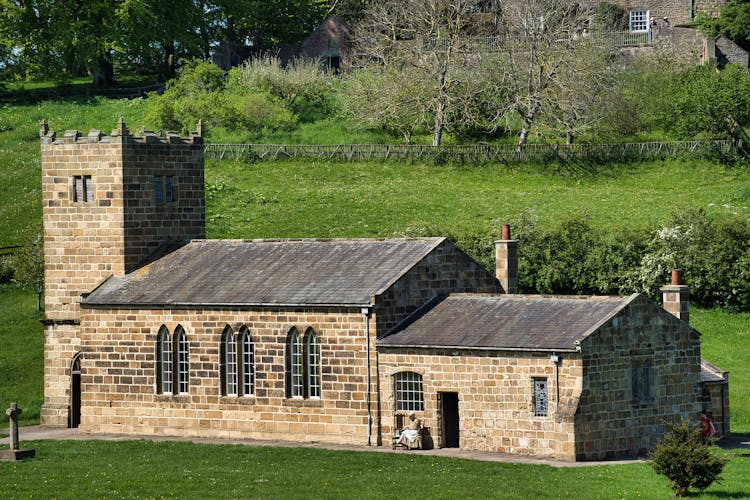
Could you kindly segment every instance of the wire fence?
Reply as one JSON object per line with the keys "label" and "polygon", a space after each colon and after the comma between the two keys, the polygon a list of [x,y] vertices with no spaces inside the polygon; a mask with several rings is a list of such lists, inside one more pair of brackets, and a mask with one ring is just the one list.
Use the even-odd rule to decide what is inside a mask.
{"label": "wire fence", "polygon": [[683,155],[735,154],[738,150],[735,141],[727,140],[651,142],[635,143],[551,145],[547,144],[532,144],[521,147],[514,145],[491,145],[481,144],[466,146],[447,146],[368,144],[326,145],[270,144],[205,144],[205,157],[211,159],[253,161],[288,159],[326,159],[348,161],[373,160],[420,160],[436,162],[447,161],[466,163],[529,163],[555,161],[570,161],[595,162],[657,159]]}

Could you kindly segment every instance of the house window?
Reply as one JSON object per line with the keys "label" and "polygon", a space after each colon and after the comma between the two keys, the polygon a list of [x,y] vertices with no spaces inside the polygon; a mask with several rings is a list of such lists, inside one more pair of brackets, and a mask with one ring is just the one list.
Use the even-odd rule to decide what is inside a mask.
{"label": "house window", "polygon": [[222,389],[223,394],[229,396],[237,396],[237,347],[233,330],[227,325],[222,336],[221,349],[221,363]]}
{"label": "house window", "polygon": [[548,416],[548,384],[546,378],[533,378],[534,391],[534,395],[533,399],[534,403],[534,416],[544,417]]}
{"label": "house window", "polygon": [[306,338],[306,349],[307,393],[309,398],[320,398],[321,394],[321,368],[320,363],[321,359],[320,350],[320,345],[317,336],[311,328],[307,333]]}
{"label": "house window", "polygon": [[189,354],[189,345],[184,330],[181,326],[177,326],[175,333],[176,357],[177,391],[181,394],[186,394],[188,391]]}
{"label": "house window", "polygon": [[157,358],[158,362],[157,377],[157,382],[158,392],[164,394],[171,394],[173,390],[172,381],[172,344],[170,334],[167,327],[163,326],[159,329],[157,344]]}
{"label": "house window", "polygon": [[631,378],[632,400],[636,403],[647,403],[653,401],[652,391],[653,383],[653,377],[652,368],[649,363],[636,363],[631,368]]}
{"label": "house window", "polygon": [[403,411],[423,411],[424,405],[422,375],[414,372],[400,372],[395,374],[394,378],[396,405],[396,410]]}
{"label": "house window", "polygon": [[74,176],[74,202],[84,202],[93,201],[93,188],[92,177],[89,175],[83,175],[79,176]]}
{"label": "house window", "polygon": [[287,372],[288,384],[288,396],[295,398],[301,398],[304,396],[303,389],[303,362],[302,343],[299,332],[293,328],[288,339],[287,356],[288,368]]}
{"label": "house window", "polygon": [[644,32],[648,31],[649,23],[649,11],[646,9],[637,9],[629,11],[629,31],[634,32]]}
{"label": "house window", "polygon": [[240,353],[240,369],[241,391],[241,396],[249,396],[254,394],[254,350],[251,336],[247,328],[243,326],[240,331],[239,341]]}
{"label": "house window", "polygon": [[154,176],[154,199],[156,203],[171,203],[175,201],[174,185],[173,176]]}

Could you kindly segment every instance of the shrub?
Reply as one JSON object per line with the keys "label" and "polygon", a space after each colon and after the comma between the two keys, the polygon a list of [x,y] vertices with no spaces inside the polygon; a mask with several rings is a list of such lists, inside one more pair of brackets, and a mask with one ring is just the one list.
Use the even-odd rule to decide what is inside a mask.
{"label": "shrub", "polygon": [[728,459],[714,454],[711,449],[713,441],[702,436],[697,425],[692,424],[688,421],[683,420],[679,423],[666,423],[668,431],[659,442],[650,457],[652,466],[657,473],[666,477],[677,496],[686,496],[691,488],[704,490],[715,481],[719,481],[721,472]]}
{"label": "shrub", "polygon": [[271,97],[268,101],[284,108],[287,113],[302,117],[306,122],[325,117],[330,112],[330,97],[329,88],[332,77],[321,69],[317,62],[298,58],[283,67],[278,57],[270,55],[255,58],[241,66],[230,70],[227,92],[235,94],[259,94]]}
{"label": "shrub", "polygon": [[639,264],[627,273],[625,290],[643,292],[656,299],[671,269],[679,268],[683,270],[686,284],[690,286],[691,300],[703,306],[712,307],[718,306],[744,309],[750,306],[750,274],[748,270],[750,258],[747,243],[750,239],[750,221],[744,216],[718,216],[711,218],[703,210],[687,209],[675,212],[668,223],[656,232]]}
{"label": "shrub", "polygon": [[166,91],[161,95],[151,95],[148,100],[147,119],[163,129],[179,130],[186,132],[194,127],[200,118],[209,126],[216,126],[232,121],[232,114],[225,104],[226,99],[222,92],[224,88],[226,77],[224,71],[209,62],[191,61],[184,66],[178,78],[172,80],[168,83]]}
{"label": "shrub", "polygon": [[547,228],[539,228],[533,215],[523,217],[516,225],[515,236],[519,241],[519,290],[523,293],[566,294],[591,294],[596,293],[595,283],[597,279],[597,271],[594,266],[594,261],[590,258],[592,250],[601,244],[602,238],[590,225],[585,215],[574,215],[557,221],[554,226]]}
{"label": "shrub", "polygon": [[263,93],[255,93],[244,96],[232,96],[230,108],[236,113],[235,125],[259,137],[265,131],[289,131],[294,129],[298,122],[297,117],[279,102],[271,96]]}

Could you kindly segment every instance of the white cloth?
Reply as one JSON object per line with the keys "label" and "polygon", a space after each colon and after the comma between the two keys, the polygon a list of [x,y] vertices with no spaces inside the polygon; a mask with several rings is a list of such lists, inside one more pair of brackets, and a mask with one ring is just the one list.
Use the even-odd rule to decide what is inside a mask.
{"label": "white cloth", "polygon": [[401,444],[407,445],[415,442],[418,436],[419,431],[412,429],[404,429],[401,434],[398,441]]}

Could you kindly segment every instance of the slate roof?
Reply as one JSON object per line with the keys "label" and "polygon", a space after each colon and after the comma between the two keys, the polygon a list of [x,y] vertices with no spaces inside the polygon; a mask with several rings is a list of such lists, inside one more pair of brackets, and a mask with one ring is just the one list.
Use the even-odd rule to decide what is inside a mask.
{"label": "slate roof", "polygon": [[701,358],[701,365],[700,382],[706,383],[728,383],[727,376],[727,372],[722,371],[722,370],[711,363]]}
{"label": "slate roof", "polygon": [[82,301],[82,305],[144,306],[197,305],[363,305],[369,303],[371,296],[379,294],[443,242],[445,238],[396,238],[392,239],[268,240],[194,240],[181,248],[132,273],[108,279]]}
{"label": "slate roof", "polygon": [[393,347],[448,347],[486,349],[576,350],[576,341],[584,338],[613,316],[637,296],[621,297],[557,297],[545,296],[453,294],[420,309],[408,320],[378,341],[378,346]]}

